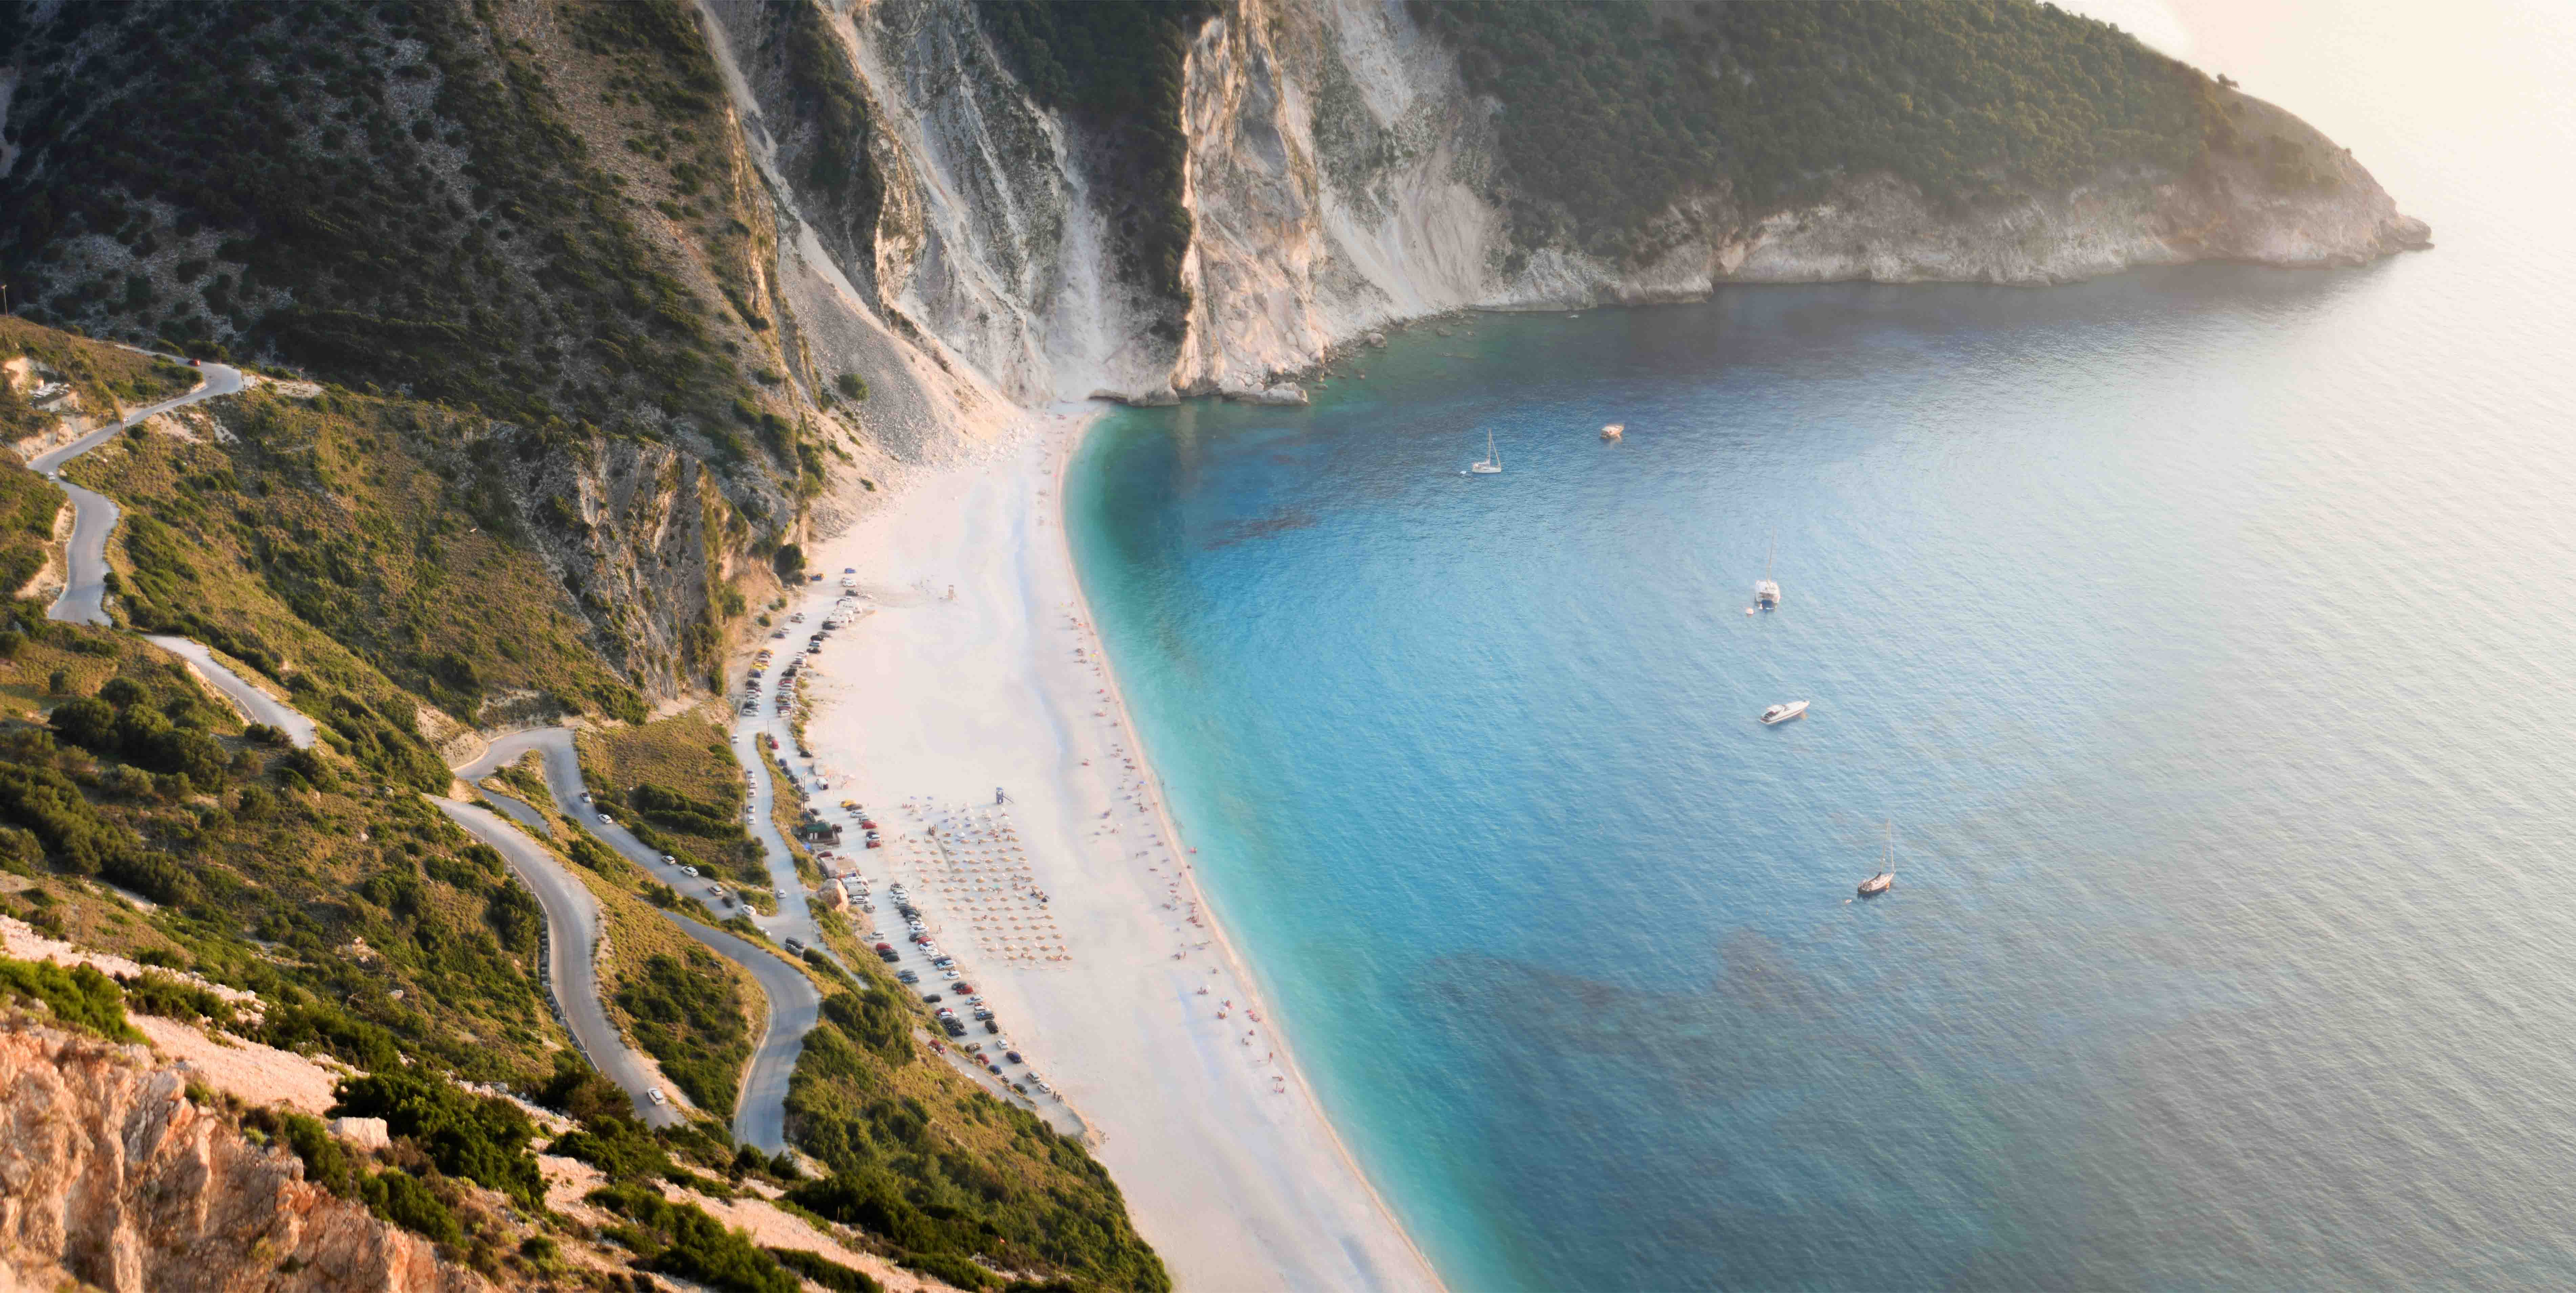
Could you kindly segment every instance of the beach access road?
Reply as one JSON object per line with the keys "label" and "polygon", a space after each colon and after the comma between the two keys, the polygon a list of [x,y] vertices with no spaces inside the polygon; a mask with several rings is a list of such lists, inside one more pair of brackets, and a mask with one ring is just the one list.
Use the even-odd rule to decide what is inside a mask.
{"label": "beach access road", "polygon": [[[689,875],[613,820],[602,823],[600,806],[582,800],[586,790],[572,729],[547,726],[492,737],[484,752],[454,771],[470,784],[520,759],[533,749],[542,755],[543,778],[558,811],[643,870],[650,877],[684,895],[706,902],[710,878]],[[805,909],[801,885],[795,882],[791,858],[779,916],[765,917],[744,909],[766,935],[779,940],[794,936],[811,946],[817,937]],[[755,806],[765,801],[769,778],[747,749],[739,751],[747,764]],[[762,831],[755,822],[755,835],[769,852],[773,878],[785,843],[773,827]]]}
{"label": "beach access road", "polygon": [[[50,620],[105,626],[111,622],[104,610],[107,539],[119,514],[116,504],[105,496],[70,483],[57,481],[74,506],[74,531],[67,549],[66,587],[47,613]],[[202,365],[203,382],[184,395],[135,411],[70,443],[30,458],[27,468],[49,477],[65,464],[112,438],[116,433],[146,418],[213,397],[240,392],[245,384],[239,371],[228,366],[209,363]],[[172,356],[157,356],[183,362]]]}
{"label": "beach access road", "polygon": [[552,839],[554,834],[551,824],[537,809],[519,798],[477,786],[476,790],[486,804],[498,810],[531,834],[541,839]]}
{"label": "beach access road", "polygon": [[636,1115],[651,1127],[678,1125],[683,1117],[674,1106],[652,1102],[645,1093],[656,1086],[655,1070],[627,1046],[602,1005],[592,959],[601,924],[596,900],[558,861],[517,829],[484,808],[434,796],[431,802],[467,833],[498,851],[537,899],[546,919],[546,983],[563,1023],[594,1067],[628,1093]]}
{"label": "beach access road", "polygon": [[[674,916],[689,935],[750,971],[768,999],[767,1023],[737,1099],[734,1138],[772,1153],[784,1148],[784,1098],[805,1037],[817,1018],[819,994],[805,974],[757,944]],[[686,895],[709,881],[688,876],[616,823],[598,821],[604,814],[580,797],[586,792],[572,730],[552,726],[494,737],[481,755],[454,771],[470,784],[536,750],[541,754],[544,780],[558,812],[610,846],[655,879]],[[800,887],[791,884],[780,902],[782,916],[790,910],[813,938]],[[769,778],[755,762],[748,770],[755,793],[764,791]],[[774,850],[784,849],[773,828],[763,842]],[[763,930],[779,936],[766,921]]]}
{"label": "beach access road", "polygon": [[[782,740],[782,756],[794,750],[795,734],[784,716],[741,718],[736,725],[735,752],[748,777],[749,828],[763,848],[773,889],[778,898],[778,914],[754,920],[774,939],[794,938],[810,946],[819,945],[819,933],[810,915],[801,877],[796,872],[794,854],[777,825],[773,808],[780,794],[763,753],[761,737],[775,735]],[[799,804],[805,796],[789,790],[789,804]]]}
{"label": "beach access road", "polygon": [[767,1024],[755,1049],[738,1098],[733,1139],[773,1155],[786,1148],[784,1103],[804,1039],[818,1020],[820,993],[805,974],[754,943],[666,911],[665,915],[691,937],[751,971],[769,1001]]}

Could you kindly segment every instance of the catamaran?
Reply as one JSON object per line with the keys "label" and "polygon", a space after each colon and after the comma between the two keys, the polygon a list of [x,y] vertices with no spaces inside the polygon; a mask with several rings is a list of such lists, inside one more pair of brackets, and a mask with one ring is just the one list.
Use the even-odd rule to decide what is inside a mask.
{"label": "catamaran", "polygon": [[1468,472],[1474,474],[1500,474],[1503,469],[1494,443],[1492,434],[1489,430],[1489,451],[1487,457],[1472,464]]}
{"label": "catamaran", "polygon": [[1892,887],[1894,874],[1893,863],[1892,820],[1887,826],[1887,843],[1882,868],[1878,873],[1860,883],[1858,887],[1858,895],[1864,898],[1881,895]]}

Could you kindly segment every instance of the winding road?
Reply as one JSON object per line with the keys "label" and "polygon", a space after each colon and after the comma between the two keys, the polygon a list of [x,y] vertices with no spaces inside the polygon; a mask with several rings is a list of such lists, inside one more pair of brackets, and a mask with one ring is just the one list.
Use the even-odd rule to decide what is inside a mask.
{"label": "winding road", "polygon": [[[805,1037],[818,1019],[820,992],[805,974],[760,946],[678,915],[665,914],[688,935],[750,971],[767,999],[767,1022],[744,1078],[733,1126],[734,1139],[772,1153],[786,1148],[784,1100]],[[558,811],[676,892],[702,894],[709,881],[688,876],[620,825],[599,820],[604,815],[582,799],[585,789],[572,730],[551,726],[496,736],[480,756],[455,770],[469,784],[517,761],[531,750],[541,753],[544,779]],[[773,938],[815,936],[790,859],[778,916],[752,918]],[[764,815],[770,781],[763,766],[748,767],[755,808]],[[786,855],[772,825],[764,834],[774,876]]]}
{"label": "winding road", "polygon": [[[75,509],[74,533],[68,546],[66,588],[47,613],[50,620],[106,626],[112,622],[103,609],[106,541],[120,512],[115,503],[104,496],[59,478],[56,473],[66,463],[114,437],[117,433],[150,417],[217,396],[236,393],[245,388],[241,372],[229,366],[207,362],[201,366],[204,382],[186,394],[137,410],[70,443],[30,458],[27,467],[51,478],[70,497]],[[187,363],[180,357],[154,354],[158,358]]]}
{"label": "winding road", "polygon": [[173,635],[145,635],[146,640],[187,661],[252,722],[265,724],[285,732],[294,746],[308,749],[317,738],[318,727],[312,719],[247,680],[244,676],[218,661],[209,648],[193,640]]}
{"label": "winding road", "polygon": [[[537,899],[546,921],[546,981],[558,1015],[593,1066],[627,1092],[638,1116],[657,1128],[682,1121],[679,1109],[650,1100],[655,1070],[624,1041],[601,1002],[593,957],[602,926],[598,903],[584,886],[530,836],[551,834],[532,807],[497,795],[492,798],[511,821],[486,808],[431,795],[432,802],[464,831],[498,851]],[[689,936],[748,969],[768,1000],[767,1024],[745,1076],[733,1128],[734,1139],[773,1154],[786,1148],[784,1102],[804,1038],[817,1021],[820,995],[809,978],[771,952],[736,936],[666,913]],[[204,363],[202,383],[186,394],[137,410],[27,462],[63,490],[74,505],[74,530],[66,548],[66,587],[47,612],[50,620],[104,626],[114,624],[105,609],[108,539],[121,513],[114,500],[60,478],[61,467],[151,416],[246,388],[241,372],[227,365]],[[586,804],[576,748],[569,729],[549,728],[504,735],[456,774],[470,783],[534,750],[542,751],[546,782],[560,812],[679,893],[691,893],[692,878]],[[147,640],[187,661],[251,720],[282,729],[297,748],[310,748],[317,738],[316,723],[221,662],[204,645],[183,637],[147,634]],[[818,943],[791,855],[768,814],[772,791],[767,769],[755,753],[744,760],[751,785],[756,831],[767,850],[780,913],[755,919],[770,937]],[[749,745],[751,724],[737,738]]]}
{"label": "winding road", "polygon": [[734,1139],[774,1154],[787,1147],[784,1104],[805,1037],[818,1021],[820,995],[812,981],[801,972],[754,943],[675,914],[664,915],[695,940],[745,967],[758,981],[769,1003],[767,1025],[755,1048],[738,1097],[733,1128]]}
{"label": "winding road", "polygon": [[651,1127],[673,1126],[684,1120],[675,1106],[654,1103],[643,1093],[655,1086],[654,1073],[626,1043],[602,1004],[592,956],[600,935],[600,913],[595,898],[550,855],[518,829],[484,808],[433,796],[431,801],[462,829],[500,853],[536,897],[546,918],[546,979],[562,1021],[592,1065],[628,1093],[636,1115]]}

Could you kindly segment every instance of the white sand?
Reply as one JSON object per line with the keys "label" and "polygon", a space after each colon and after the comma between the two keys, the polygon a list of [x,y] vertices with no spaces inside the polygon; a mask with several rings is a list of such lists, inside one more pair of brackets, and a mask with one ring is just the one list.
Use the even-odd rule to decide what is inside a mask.
{"label": "white sand", "polygon": [[[943,944],[994,1005],[1009,1038],[1086,1119],[1137,1223],[1184,1289],[1429,1289],[1439,1284],[1336,1137],[1209,916],[1189,919],[1199,895],[1172,859],[1187,857],[1154,793],[1140,814],[1137,781],[1153,782],[1091,636],[1061,529],[1060,469],[1088,414],[1042,414],[979,461],[927,473],[812,558],[825,579],[799,607],[818,621],[848,566],[879,608],[828,640],[807,693],[821,705],[807,735],[834,789],[820,800],[857,799],[884,828],[889,847],[850,855],[877,885],[878,923],[899,932],[884,882],[905,881]],[[1011,793],[1009,814],[1070,959],[1007,960],[979,949],[971,914],[899,835],[923,829],[902,807],[910,799],[956,808],[992,804],[997,785]],[[781,647],[800,647],[808,629],[798,625]]]}

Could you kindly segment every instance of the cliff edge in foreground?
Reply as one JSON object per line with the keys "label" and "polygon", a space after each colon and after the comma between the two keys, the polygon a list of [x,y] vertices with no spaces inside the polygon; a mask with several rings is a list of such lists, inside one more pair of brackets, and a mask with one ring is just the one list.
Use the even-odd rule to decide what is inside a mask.
{"label": "cliff edge in foreground", "polygon": [[430,1241],[378,1221],[363,1207],[305,1182],[302,1163],[292,1154],[258,1147],[188,1097],[181,1070],[150,1066],[145,1051],[19,1022],[0,1024],[0,1288],[38,1290],[90,1285],[122,1293],[185,1293],[255,1289],[285,1293],[466,1293],[491,1287],[473,1271],[439,1260]]}

